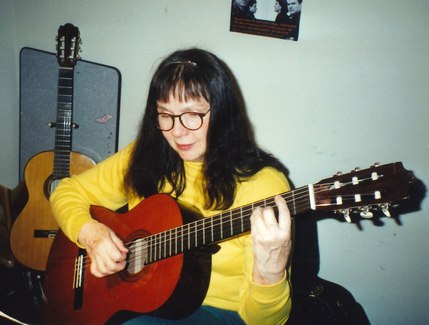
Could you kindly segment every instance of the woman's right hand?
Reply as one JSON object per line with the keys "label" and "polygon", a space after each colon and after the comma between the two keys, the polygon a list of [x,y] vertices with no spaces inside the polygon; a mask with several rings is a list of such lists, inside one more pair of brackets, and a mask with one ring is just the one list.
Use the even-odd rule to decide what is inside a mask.
{"label": "woman's right hand", "polygon": [[124,269],[126,265],[126,259],[128,251],[124,244],[117,236],[112,229],[101,223],[97,222],[88,222],[82,226],[78,234],[78,242],[85,247],[87,253],[91,260],[91,273],[97,277],[102,277],[110,275],[120,271]]}

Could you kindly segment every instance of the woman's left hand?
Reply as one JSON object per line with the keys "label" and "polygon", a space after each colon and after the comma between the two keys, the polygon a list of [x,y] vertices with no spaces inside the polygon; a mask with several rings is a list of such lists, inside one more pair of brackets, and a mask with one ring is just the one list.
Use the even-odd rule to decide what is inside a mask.
{"label": "woman's left hand", "polygon": [[252,248],[254,257],[253,278],[253,282],[263,285],[275,284],[281,281],[284,277],[286,265],[290,256],[292,246],[291,231],[291,218],[289,210],[284,199],[280,196],[276,196],[275,201],[279,211],[278,222],[277,222],[273,208],[263,208],[259,207],[255,209],[251,217],[251,226]]}

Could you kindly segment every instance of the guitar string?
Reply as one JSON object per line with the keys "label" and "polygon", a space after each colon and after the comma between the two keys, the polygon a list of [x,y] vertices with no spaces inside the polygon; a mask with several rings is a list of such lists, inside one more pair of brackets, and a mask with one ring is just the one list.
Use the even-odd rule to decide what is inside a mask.
{"label": "guitar string", "polygon": [[[221,228],[226,223],[231,223],[231,221],[235,221],[243,218],[243,213],[251,214],[255,206],[260,206],[260,204],[266,207],[274,203],[274,197],[269,197],[271,198],[264,199],[242,207],[231,210],[232,212],[228,213],[228,211],[221,213],[210,218],[220,218],[221,220],[227,215],[228,220],[220,222],[215,226]],[[308,187],[302,187],[292,192],[292,191],[281,194],[282,197],[288,201],[288,199],[294,199],[295,205],[298,209],[308,206]],[[166,242],[171,241],[171,239],[165,239],[162,241],[157,240],[156,235],[152,235],[148,237],[141,238],[125,244],[126,247],[130,247],[137,241],[145,240],[147,242],[146,251],[148,251],[153,247],[162,245]],[[198,223],[208,219],[202,219],[190,224],[197,226],[189,228],[189,223],[186,233],[182,230],[179,230],[179,236],[174,239],[179,241],[183,238],[187,238],[202,231],[202,229],[198,229]],[[315,193],[320,193],[319,189],[325,190],[328,184],[316,184]],[[129,264],[137,260],[141,260],[141,256],[136,255],[128,260]],[[86,256],[83,262],[86,266],[90,265],[90,259],[88,262]],[[215,235],[219,235],[220,230],[213,232],[213,238]],[[182,224],[178,229],[184,229]]]}
{"label": "guitar string", "polygon": [[[224,224],[231,224],[231,221],[235,221],[238,219],[243,219],[247,214],[251,214],[255,206],[261,206],[257,204],[261,204],[266,207],[270,204],[274,203],[274,197],[270,197],[239,208],[236,208],[219,214],[212,217],[211,218],[219,218],[221,221],[217,221],[215,230],[222,228]],[[130,247],[138,241],[146,241],[147,245],[145,248],[145,252],[147,252],[154,247],[161,246],[166,243],[171,242],[172,236],[171,232],[174,228],[164,232],[165,236],[159,234],[141,238],[140,238],[124,245]],[[175,228],[180,230],[178,236],[176,231],[174,239],[179,242],[184,238],[188,239],[188,243],[193,235],[197,237],[199,232],[205,231],[203,227],[199,228],[198,225],[206,221],[210,218],[206,218]],[[295,205],[300,209],[300,208],[308,206],[308,196],[306,192],[302,196],[302,191],[307,191],[307,187],[302,187],[293,192],[288,192],[281,194],[286,200],[292,196],[294,196]],[[326,184],[315,184],[315,194],[326,192],[327,188],[334,184],[324,183]],[[136,255],[129,258],[128,263],[129,268],[133,266],[133,262],[141,260],[141,255]],[[163,256],[158,259],[155,255],[155,260],[147,264],[149,264],[166,257],[165,254],[158,252],[158,255]],[[213,237],[217,237],[222,230],[213,231]],[[141,252],[144,250],[138,249],[137,251]],[[158,240],[157,235],[162,239]],[[352,198],[353,194],[348,196]],[[193,243],[196,240],[194,236]],[[220,235],[221,240],[224,238]],[[345,201],[348,197],[344,197]],[[301,201],[305,198],[305,202]],[[183,250],[179,251],[179,255]],[[86,265],[90,264],[86,261]],[[170,231],[169,235],[166,233]]]}
{"label": "guitar string", "polygon": [[[179,233],[175,233],[171,230],[164,232],[165,236],[151,236],[139,239],[135,241],[147,241],[144,251],[140,249],[138,251],[147,257],[147,252],[151,252],[150,249],[164,246],[163,250],[157,250],[157,252],[153,252],[155,261],[156,261],[160,255],[160,259],[181,253],[184,249],[182,247],[178,250],[177,242],[182,243],[182,238],[187,239],[187,243],[184,248],[191,249],[206,244],[203,239],[207,231],[211,229],[215,226],[215,230],[208,237],[224,239],[226,236],[222,236],[222,229],[227,224],[231,234],[226,237],[232,237],[237,230],[237,225],[234,225],[234,221],[241,220],[245,217],[250,215],[253,211],[255,206],[261,206],[268,207],[274,205],[274,196],[249,205],[231,210],[212,217],[215,221],[211,223],[210,218],[202,219],[190,224],[180,227]],[[294,196],[295,200],[295,209],[299,211],[304,207],[308,208],[308,196],[306,191],[304,196],[295,193],[302,192],[305,188],[301,188],[294,193],[286,192],[281,196]],[[142,260],[142,255],[136,254],[133,259],[129,259],[131,268],[133,266],[132,262],[139,259]],[[204,227],[208,220],[211,225]],[[217,242],[212,239],[209,243]],[[152,258],[148,264],[153,263]],[[238,231],[239,235],[243,231]],[[301,199],[305,199],[304,203]]]}
{"label": "guitar string", "polygon": [[[177,231],[174,235],[171,230],[164,232],[165,235],[157,234],[161,236],[151,236],[144,238],[138,239],[135,241],[146,241],[147,243],[145,250],[139,249],[138,251],[144,254],[143,256],[147,257],[147,252],[152,252],[149,250],[155,247],[154,256],[148,264],[155,262],[160,259],[175,255],[184,251],[183,247],[177,252],[177,242],[183,238],[187,239],[188,242],[185,248],[189,249],[194,248],[191,244],[195,243],[195,247],[205,245],[204,240],[201,244],[201,237],[198,241],[198,235],[200,234],[204,237],[207,230],[204,225],[207,219],[202,219],[190,224],[192,227],[182,227],[178,227],[181,229],[177,235]],[[233,227],[232,223],[237,220],[237,213],[241,219],[244,215],[252,213],[254,206],[257,202],[247,206],[239,212],[237,208],[230,211],[238,211],[231,213],[225,212],[213,217],[214,218],[219,217],[221,221],[217,220],[215,225],[217,230],[212,233],[212,237],[220,237],[220,240],[224,239],[223,235],[218,236],[225,224],[231,225],[232,230],[231,235],[226,237],[232,237],[236,228]],[[333,184],[321,184],[316,186],[315,194],[325,192],[327,187]],[[266,206],[274,202],[274,197],[259,201]],[[302,202],[298,204],[297,210],[300,211],[303,206],[307,207],[307,202]],[[354,199],[354,195],[344,196],[344,201]],[[141,259],[143,258],[138,254],[134,256],[134,260]],[[323,204],[319,204],[318,206],[324,206],[333,205],[330,203]],[[155,248],[164,246],[163,252],[160,248],[157,252]],[[131,258],[129,266],[133,266]],[[171,252],[173,246],[175,252]],[[291,194],[289,191],[285,194]],[[209,243],[216,242],[212,240]],[[290,195],[282,195],[286,197]],[[172,245],[175,241],[176,245]],[[158,237],[161,237],[160,241]],[[170,245],[166,247],[169,243]]]}
{"label": "guitar string", "polygon": [[[303,187],[294,191],[294,193],[290,192],[283,193],[282,196],[286,197],[286,201],[290,196],[295,196],[295,200],[296,206],[303,206],[302,203],[307,207],[308,206],[307,201],[302,202],[303,197],[307,200],[308,196],[305,192],[305,197],[296,194],[303,191],[303,190],[307,191],[307,187]],[[188,237],[198,233],[202,229],[198,229],[198,223],[208,219],[202,219],[190,224],[196,224],[196,227],[192,227],[186,230],[187,231],[179,230],[179,235],[176,240],[179,241],[183,238],[188,238]],[[161,245],[167,241],[171,241],[171,239],[167,239],[163,241],[157,240],[156,235],[154,235],[144,238],[138,239],[130,243],[127,243],[126,246],[130,246],[137,241],[141,240],[145,240],[149,243],[146,248],[147,250],[155,246]],[[254,206],[260,203],[264,203],[263,205],[267,206],[269,202],[270,203],[274,203],[274,197],[273,197],[258,201],[243,207],[240,212],[251,213],[253,210]],[[216,225],[218,228],[223,227],[223,224],[230,223],[231,217],[233,221],[237,220],[236,216],[238,212],[231,214],[228,211],[212,217],[226,218],[221,215],[228,215],[228,219],[230,219],[217,224]],[[131,259],[131,263],[138,258],[142,258],[139,256],[135,256]],[[322,188],[322,187],[326,188],[326,183],[316,187]],[[218,235],[220,231],[214,231],[212,235]],[[243,218],[242,213],[239,213],[239,218]],[[235,211],[241,210],[238,208],[229,211],[237,210]],[[177,228],[184,229],[183,226]],[[85,263],[88,265],[88,262]]]}
{"label": "guitar string", "polygon": [[[228,213],[228,211],[215,216],[212,218],[227,218],[228,220],[216,223],[216,229],[223,227],[223,224],[228,223],[237,219],[236,215],[239,214],[239,218],[243,218],[243,212],[247,213],[251,213],[255,205],[264,202],[264,206],[274,202],[274,196],[243,207],[240,214],[238,212],[239,208],[231,210],[229,211],[238,211],[235,213]],[[208,219],[201,219],[196,222],[190,224],[196,227],[188,225],[188,230],[185,226],[178,227],[179,231],[179,236],[174,237],[176,241],[180,241],[183,237],[189,240],[194,234],[198,235],[198,231],[202,233],[203,229],[199,229],[198,224]],[[138,241],[146,241],[147,245],[145,250],[146,252],[153,247],[162,245],[167,242],[171,242],[171,229],[169,235],[165,232],[164,239],[160,240],[154,235],[145,238],[141,238],[125,245],[129,247]],[[295,190],[294,193],[290,192],[283,193],[282,196],[287,198],[293,195],[295,196],[295,204],[299,209],[308,206],[308,201],[302,202],[303,198],[308,199],[306,192],[304,197],[296,194],[304,190],[307,191],[306,187]],[[326,189],[334,184],[324,183],[326,184],[315,184],[315,194],[326,192]],[[141,255],[136,255],[128,260],[129,264],[132,268],[133,261],[141,260]],[[214,231],[212,236],[219,235],[219,231]],[[166,254],[157,253],[161,256]],[[140,248],[138,251],[143,252]]]}

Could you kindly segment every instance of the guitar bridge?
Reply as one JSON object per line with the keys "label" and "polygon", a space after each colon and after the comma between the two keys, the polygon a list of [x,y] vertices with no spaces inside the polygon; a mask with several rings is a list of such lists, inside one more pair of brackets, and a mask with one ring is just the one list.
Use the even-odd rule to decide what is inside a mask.
{"label": "guitar bridge", "polygon": [[34,238],[45,238],[54,239],[57,233],[57,230],[36,230],[38,229],[34,230]]}
{"label": "guitar bridge", "polygon": [[86,258],[86,250],[79,248],[78,256],[76,257],[75,262],[74,278],[73,281],[74,299],[73,310],[77,310],[82,308],[83,304],[83,292],[85,276]]}

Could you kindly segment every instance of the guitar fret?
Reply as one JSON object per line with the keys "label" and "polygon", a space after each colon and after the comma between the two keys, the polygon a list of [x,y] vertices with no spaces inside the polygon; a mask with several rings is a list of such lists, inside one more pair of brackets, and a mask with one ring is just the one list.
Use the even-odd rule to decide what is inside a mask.
{"label": "guitar fret", "polygon": [[154,261],[156,260],[157,252],[157,236],[159,235],[155,235],[154,238],[154,245],[153,260]]}
{"label": "guitar fret", "polygon": [[162,245],[161,247],[162,239],[162,233],[160,233],[156,236],[158,236],[157,247],[158,245],[158,252],[157,257],[159,261],[162,257]]}
{"label": "guitar fret", "polygon": [[230,226],[231,236],[234,234],[233,229],[233,223],[232,214],[232,210],[230,210]]}
{"label": "guitar fret", "polygon": [[160,233],[159,236],[158,244],[159,246],[158,252],[159,256],[159,259],[163,258],[162,257],[162,233]]}
{"label": "guitar fret", "polygon": [[190,224],[187,225],[188,229],[188,236],[187,234],[188,242],[188,249],[190,249],[191,242],[190,244],[191,240],[190,235]]}
{"label": "guitar fret", "polygon": [[172,245],[173,241],[172,230],[169,230],[169,234],[168,247],[168,256],[172,256]]}
{"label": "guitar fret", "polygon": [[220,232],[221,239],[225,238],[223,236],[223,214],[220,214],[220,228],[221,234]]}
{"label": "guitar fret", "polygon": [[194,235],[195,239],[195,247],[198,247],[198,223],[195,223],[195,237]]}
{"label": "guitar fret", "polygon": [[214,227],[213,223],[214,217],[212,217],[210,221],[211,221],[211,228],[210,226],[211,230],[211,241],[214,242],[214,235],[213,231]]}
{"label": "guitar fret", "polygon": [[167,257],[166,249],[167,247],[166,248],[167,244],[167,233],[165,233],[165,239],[164,244],[165,242],[164,247],[164,257]]}
{"label": "guitar fret", "polygon": [[205,229],[206,231],[205,226],[205,219],[202,219],[203,227],[202,225],[203,231],[203,245],[204,245],[206,244]]}
{"label": "guitar fret", "polygon": [[292,191],[292,195],[293,209],[293,214],[296,215],[296,209],[295,196],[294,191]]}
{"label": "guitar fret", "polygon": [[177,251],[178,244],[177,246],[177,243],[178,239],[177,232],[177,227],[175,230],[175,254],[179,253]]}
{"label": "guitar fret", "polygon": [[151,236],[150,247],[150,251],[149,249],[150,255],[150,262],[152,263],[156,261],[156,235],[152,235],[154,236]]}
{"label": "guitar fret", "polygon": [[184,236],[184,229],[182,225],[181,229],[181,233],[182,237],[181,242],[181,252],[185,251],[184,250],[184,239],[183,234]]}
{"label": "guitar fret", "polygon": [[244,231],[243,216],[242,207],[240,207],[240,216],[241,228],[241,232],[245,232]]}

